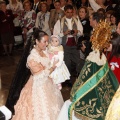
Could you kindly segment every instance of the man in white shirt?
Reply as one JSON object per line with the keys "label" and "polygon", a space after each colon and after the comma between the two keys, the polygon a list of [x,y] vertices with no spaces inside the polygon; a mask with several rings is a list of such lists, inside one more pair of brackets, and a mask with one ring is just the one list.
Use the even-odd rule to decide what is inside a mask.
{"label": "man in white shirt", "polygon": [[[53,34],[58,35],[62,38],[62,44],[64,48],[64,59],[65,63],[68,68],[71,74],[72,72],[72,65],[73,62],[75,65],[74,67],[76,68],[79,63],[80,60],[79,51],[78,51],[76,46],[78,37],[82,35],[83,33],[83,28],[81,24],[80,20],[79,20],[74,17],[73,16],[73,12],[74,10],[72,5],[66,5],[64,9],[65,12],[65,16],[61,19],[57,21],[54,27]],[[79,73],[79,71],[75,71]]]}

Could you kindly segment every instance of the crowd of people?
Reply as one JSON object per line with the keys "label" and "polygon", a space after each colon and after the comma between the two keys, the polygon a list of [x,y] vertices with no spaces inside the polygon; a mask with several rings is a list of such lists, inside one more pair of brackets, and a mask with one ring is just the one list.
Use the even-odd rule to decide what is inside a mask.
{"label": "crowd of people", "polygon": [[[31,70],[31,75],[25,86],[23,88],[20,94],[19,100],[17,102],[15,106],[15,114],[12,119],[15,120],[25,119],[26,120],[78,120],[78,119],[85,120],[93,119],[102,120],[113,120],[113,115],[115,120],[120,120],[120,106],[119,102],[120,96],[118,87],[120,82],[120,73],[119,75],[120,67],[120,0],[113,1],[111,0],[78,0],[74,1],[70,0],[54,0],[56,1],[48,0],[38,0],[30,1],[26,0],[24,1],[10,0],[8,5],[5,1],[0,1],[0,33],[3,46],[4,50],[4,55],[12,55],[12,51],[14,44],[15,40],[15,36],[21,35],[23,40],[24,46],[24,50],[30,40],[34,44],[32,50],[31,50],[26,62],[27,68]],[[64,103],[60,90],[62,89],[62,83],[68,80],[71,87],[72,86],[70,78],[74,75],[77,77],[76,81],[73,86],[70,95],[71,95],[70,99]],[[112,109],[116,106],[119,110]]]}

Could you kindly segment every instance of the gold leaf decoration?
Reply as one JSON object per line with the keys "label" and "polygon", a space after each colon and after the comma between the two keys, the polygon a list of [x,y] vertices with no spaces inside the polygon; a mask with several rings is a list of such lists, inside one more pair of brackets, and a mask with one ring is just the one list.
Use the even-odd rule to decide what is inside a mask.
{"label": "gold leaf decoration", "polygon": [[92,41],[92,46],[93,50],[100,50],[101,51],[106,48],[109,47],[110,42],[109,42],[111,38],[111,27],[109,22],[106,22],[106,20],[104,21],[100,21],[100,22],[94,30],[90,39],[91,43]]}

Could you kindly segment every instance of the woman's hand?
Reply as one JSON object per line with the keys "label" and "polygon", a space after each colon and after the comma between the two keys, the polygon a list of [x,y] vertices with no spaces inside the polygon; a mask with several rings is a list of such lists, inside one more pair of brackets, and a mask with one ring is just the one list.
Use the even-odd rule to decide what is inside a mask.
{"label": "woman's hand", "polygon": [[28,31],[27,28],[23,28],[24,35],[25,33],[26,35]]}
{"label": "woman's hand", "polygon": [[55,60],[54,58],[53,65],[54,70],[56,68],[56,64],[60,61],[59,60]]}
{"label": "woman's hand", "polygon": [[50,74],[55,70],[56,66],[56,65],[59,61],[60,60],[55,60],[54,58],[53,65],[50,69]]}

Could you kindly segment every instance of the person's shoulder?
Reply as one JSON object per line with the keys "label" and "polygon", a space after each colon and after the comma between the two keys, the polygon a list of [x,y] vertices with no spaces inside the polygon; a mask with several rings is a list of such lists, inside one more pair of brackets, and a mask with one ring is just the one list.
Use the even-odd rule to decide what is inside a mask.
{"label": "person's shoulder", "polygon": [[22,5],[22,6],[24,5],[20,2],[18,2],[18,5]]}
{"label": "person's shoulder", "polygon": [[37,13],[38,16],[42,14],[41,11]]}
{"label": "person's shoulder", "polygon": [[64,13],[64,10],[60,9],[61,10],[59,11]]}
{"label": "person's shoulder", "polygon": [[32,9],[33,10],[29,11],[35,14],[37,13]]}
{"label": "person's shoulder", "polygon": [[50,12],[51,13],[55,12],[56,10],[55,9],[51,9]]}

